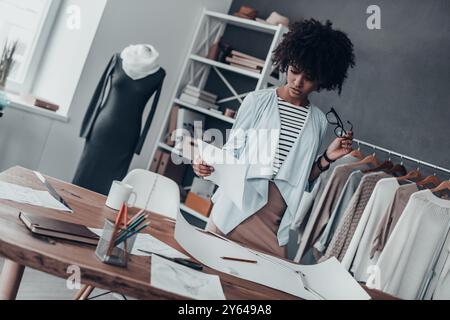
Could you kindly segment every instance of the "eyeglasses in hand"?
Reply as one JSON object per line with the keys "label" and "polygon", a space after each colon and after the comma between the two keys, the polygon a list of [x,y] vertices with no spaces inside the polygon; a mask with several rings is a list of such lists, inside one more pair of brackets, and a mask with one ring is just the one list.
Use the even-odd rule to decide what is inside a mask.
{"label": "eyeglasses in hand", "polygon": [[352,131],[353,131],[353,124],[349,121],[346,122],[350,125],[350,127],[349,131],[345,130],[344,125],[341,119],[333,107],[332,107],[330,111],[326,113],[327,120],[331,125],[335,125],[336,126],[334,130],[335,135],[338,137],[342,137],[348,134],[346,133]]}

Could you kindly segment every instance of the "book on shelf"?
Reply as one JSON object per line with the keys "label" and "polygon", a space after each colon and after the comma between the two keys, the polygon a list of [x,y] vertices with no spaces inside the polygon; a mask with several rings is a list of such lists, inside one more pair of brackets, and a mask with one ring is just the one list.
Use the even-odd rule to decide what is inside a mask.
{"label": "book on shelf", "polygon": [[209,109],[209,111],[214,113],[218,115],[223,115],[223,112],[217,109]]}
{"label": "book on shelf", "polygon": [[193,97],[204,101],[207,102],[212,103],[210,104],[215,104],[215,103],[217,99],[214,99],[208,96],[203,95],[200,93],[192,91],[191,90],[186,88],[185,90],[184,88],[183,94],[186,94]]}
{"label": "book on shelf", "polygon": [[250,68],[248,67],[233,63],[230,63],[230,65],[244,70],[256,73],[261,73],[261,70],[259,69]]}
{"label": "book on shelf", "polygon": [[171,159],[171,153],[162,151],[161,158],[158,168],[157,173],[165,176],[171,179],[181,186],[187,166],[188,165],[182,164],[175,164]]}
{"label": "book on shelf", "polygon": [[195,141],[197,141],[192,137],[187,136],[185,137],[184,137],[182,142],[178,150],[182,156],[184,158],[189,160],[194,161],[197,156],[199,155],[199,151],[198,146]]}
{"label": "book on shelf", "polygon": [[[200,113],[190,110],[182,108],[179,108],[178,112],[177,121],[177,129],[174,136],[175,142],[175,146],[174,148],[185,156],[185,151],[184,149],[187,142],[195,136],[195,132],[194,129],[198,130],[202,130],[203,126],[205,122],[206,116]],[[185,158],[190,159],[189,156]],[[199,127],[195,127],[196,124]]]}
{"label": "book on shelf", "polygon": [[206,118],[203,114],[190,110],[183,108],[179,108],[177,118],[177,124],[176,128],[179,129],[183,129],[188,132],[189,132],[191,136],[194,136],[194,130],[196,123],[200,130],[202,128]]}
{"label": "book on shelf", "polygon": [[265,65],[251,60],[239,58],[240,57],[231,56],[233,57],[226,57],[226,62],[233,63],[248,67],[256,69],[260,68],[261,70],[264,66]]}
{"label": "book on shelf", "polygon": [[263,65],[265,64],[265,61],[256,57],[252,56],[248,54],[246,54],[236,50],[232,50],[231,53],[232,56],[234,56],[250,60],[257,62]]}
{"label": "book on shelf", "polygon": [[185,93],[182,93],[179,99],[184,102],[203,108],[208,109],[217,109],[220,107],[214,104],[195,97],[189,95]]}
{"label": "book on shelf", "polygon": [[175,144],[175,138],[174,133],[177,128],[177,119],[179,107],[175,105],[175,106],[172,107],[170,114],[168,129],[167,133],[166,144],[173,147]]}
{"label": "book on shelf", "polygon": [[158,151],[157,149],[153,158],[150,166],[149,171],[155,172],[155,174],[158,170],[158,169],[160,162],[162,154],[162,151],[158,149]]}
{"label": "book on shelf", "polygon": [[216,101],[218,96],[217,95],[204,90],[202,90],[194,86],[190,85],[186,85],[185,90],[189,90],[189,91],[197,93],[210,98],[215,101]]}

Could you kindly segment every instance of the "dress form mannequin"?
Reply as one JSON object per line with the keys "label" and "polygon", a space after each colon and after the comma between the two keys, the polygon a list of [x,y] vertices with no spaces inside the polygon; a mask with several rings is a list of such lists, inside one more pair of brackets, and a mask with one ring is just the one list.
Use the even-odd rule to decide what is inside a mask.
{"label": "dress form mannequin", "polygon": [[[80,136],[86,139],[85,146],[72,183],[105,195],[109,192],[113,180],[121,180],[125,177],[134,154],[140,153],[156,109],[165,75],[165,70],[159,66],[159,53],[150,45],[138,45],[125,48],[122,53],[113,55],[98,84],[83,121]],[[142,117],[145,107],[153,95],[154,97],[150,112],[142,130]]]}

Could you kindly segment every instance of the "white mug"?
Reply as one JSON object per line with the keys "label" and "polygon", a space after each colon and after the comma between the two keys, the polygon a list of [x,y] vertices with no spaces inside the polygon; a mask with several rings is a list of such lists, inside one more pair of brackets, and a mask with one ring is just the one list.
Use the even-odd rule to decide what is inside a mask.
{"label": "white mug", "polygon": [[[133,191],[133,187],[121,181],[114,180],[113,182],[106,201],[105,205],[113,209],[117,210],[121,209],[123,203],[126,203],[128,206],[133,207],[135,203],[137,198],[137,194]],[[134,201],[130,205],[129,200],[131,195],[134,195]]]}

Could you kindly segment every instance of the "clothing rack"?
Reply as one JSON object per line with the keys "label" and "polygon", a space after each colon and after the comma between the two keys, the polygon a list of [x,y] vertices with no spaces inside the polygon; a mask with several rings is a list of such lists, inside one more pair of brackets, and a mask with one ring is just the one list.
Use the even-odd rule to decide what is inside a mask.
{"label": "clothing rack", "polygon": [[410,157],[396,152],[376,145],[357,139],[353,139],[354,143],[355,142],[359,145],[364,145],[373,149],[376,150],[382,151],[389,154],[390,155],[394,155],[402,159],[402,160],[405,159],[410,161],[415,162],[420,165],[426,166],[434,169],[437,170],[450,174],[450,170],[431,164],[427,162]]}

